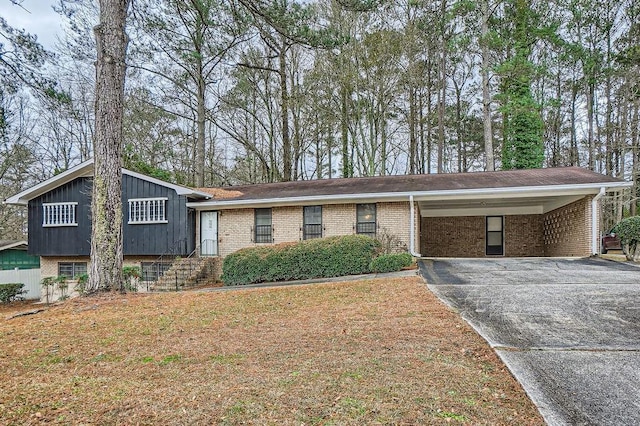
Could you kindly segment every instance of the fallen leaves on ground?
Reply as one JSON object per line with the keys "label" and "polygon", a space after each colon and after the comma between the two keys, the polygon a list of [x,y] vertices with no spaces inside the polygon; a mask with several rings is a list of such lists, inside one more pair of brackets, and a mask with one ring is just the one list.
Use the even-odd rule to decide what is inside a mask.
{"label": "fallen leaves on ground", "polygon": [[36,315],[4,320],[11,312],[5,309],[0,324],[0,416],[5,424],[115,424],[128,425],[271,424],[275,425],[450,424],[544,424],[532,403],[482,338],[430,293],[418,277],[272,288],[157,294],[106,295],[71,300]]}

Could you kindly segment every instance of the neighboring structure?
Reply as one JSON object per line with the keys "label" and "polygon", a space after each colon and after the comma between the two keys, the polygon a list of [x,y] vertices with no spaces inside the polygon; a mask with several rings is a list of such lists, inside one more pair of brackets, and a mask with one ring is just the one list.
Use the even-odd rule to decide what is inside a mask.
{"label": "neighboring structure", "polygon": [[[162,255],[179,256],[223,257],[243,247],[357,233],[378,237],[417,256],[442,257],[526,256],[586,256],[599,253],[599,199],[608,191],[616,191],[632,184],[576,167],[455,174],[412,175],[303,181],[218,188],[189,189],[123,169],[124,263],[140,265],[148,275],[162,275],[156,260]],[[28,205],[29,229],[29,252],[42,257],[42,275],[67,275],[71,277],[84,273],[90,248],[90,204],[92,161],[88,161],[6,200],[7,204]]]}
{"label": "neighboring structure", "polygon": [[28,254],[27,249],[27,241],[11,240],[0,240],[0,270],[29,269],[36,269],[40,267],[40,257]]}

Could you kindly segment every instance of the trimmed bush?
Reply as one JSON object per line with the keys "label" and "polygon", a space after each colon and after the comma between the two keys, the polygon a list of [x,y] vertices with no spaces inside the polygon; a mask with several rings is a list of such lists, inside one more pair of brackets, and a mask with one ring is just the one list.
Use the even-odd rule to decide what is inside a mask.
{"label": "trimmed bush", "polygon": [[0,284],[0,302],[4,303],[8,303],[17,300],[21,300],[23,299],[22,295],[26,293],[26,290],[24,290],[24,283],[8,283],[6,284]]}
{"label": "trimmed bush", "polygon": [[413,257],[408,253],[392,253],[388,254],[383,254],[372,260],[370,267],[370,271],[378,273],[400,271],[402,268],[410,266],[413,262]]}
{"label": "trimmed bush", "polygon": [[224,259],[222,280],[225,285],[240,285],[263,282],[305,279],[350,275],[368,273],[370,264],[380,247],[380,243],[370,237],[359,235],[342,236],[308,240],[297,243],[285,243],[272,246],[246,248],[231,254]]}
{"label": "trimmed bush", "polygon": [[620,239],[624,253],[627,259],[635,261],[640,260],[640,216],[634,216],[622,220],[614,227],[614,231]]}

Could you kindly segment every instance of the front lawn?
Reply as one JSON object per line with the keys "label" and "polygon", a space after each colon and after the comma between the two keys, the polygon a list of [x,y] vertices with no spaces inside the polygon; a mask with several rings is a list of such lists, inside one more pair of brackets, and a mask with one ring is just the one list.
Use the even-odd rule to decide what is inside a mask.
{"label": "front lawn", "polygon": [[170,425],[251,424],[296,425],[429,424],[544,424],[537,411],[514,379],[481,338],[434,297],[418,277],[260,289],[247,289],[225,292],[113,295],[72,300],[39,314],[6,320],[11,311],[5,308],[0,319],[0,416],[3,424],[155,424]]}

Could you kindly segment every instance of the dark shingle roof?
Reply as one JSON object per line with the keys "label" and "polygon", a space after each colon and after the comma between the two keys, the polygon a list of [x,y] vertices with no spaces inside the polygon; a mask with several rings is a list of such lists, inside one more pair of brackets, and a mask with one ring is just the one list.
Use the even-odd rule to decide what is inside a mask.
{"label": "dark shingle roof", "polygon": [[505,188],[568,185],[617,183],[621,180],[578,167],[554,168],[503,171],[441,174],[405,175],[373,177],[328,179],[247,185],[218,188],[203,188],[199,189],[214,196],[213,200],[249,200],[330,195],[363,194],[405,192],[458,190],[492,188]]}

